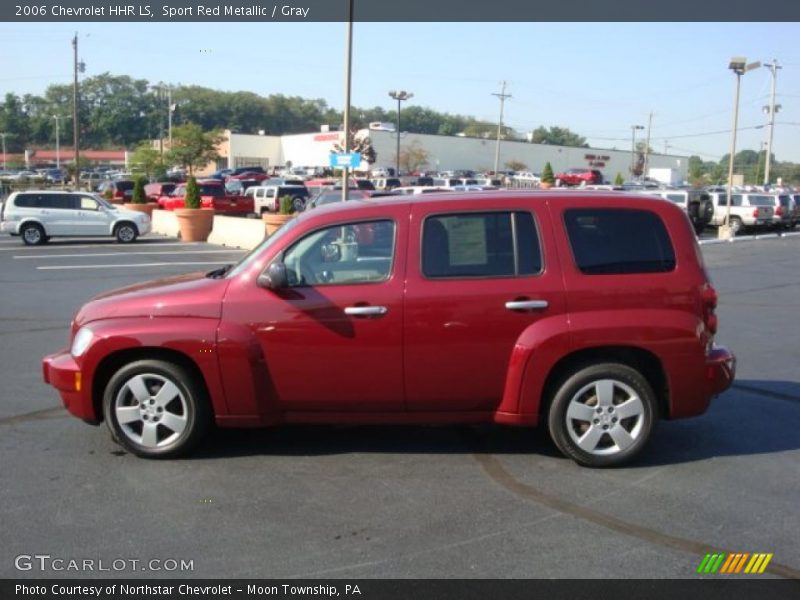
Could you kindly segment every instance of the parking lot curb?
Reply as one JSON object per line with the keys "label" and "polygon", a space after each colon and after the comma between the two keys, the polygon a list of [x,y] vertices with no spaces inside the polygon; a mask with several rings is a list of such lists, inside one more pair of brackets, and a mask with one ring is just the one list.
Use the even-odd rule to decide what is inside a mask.
{"label": "parking lot curb", "polygon": [[790,233],[780,233],[760,234],[744,236],[739,236],[727,239],[720,239],[714,238],[712,239],[698,240],[699,245],[703,246],[708,245],[731,243],[740,242],[765,240],[774,239],[780,239],[790,237],[800,237],[800,232],[792,232]]}

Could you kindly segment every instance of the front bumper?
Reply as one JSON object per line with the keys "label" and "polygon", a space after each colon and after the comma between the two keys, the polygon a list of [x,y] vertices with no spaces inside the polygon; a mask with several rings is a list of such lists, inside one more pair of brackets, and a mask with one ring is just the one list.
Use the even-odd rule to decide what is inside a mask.
{"label": "front bumper", "polygon": [[709,394],[713,396],[721,393],[728,389],[732,384],[735,378],[736,366],[736,356],[726,348],[721,346],[715,346],[711,351],[706,358],[706,376]]}
{"label": "front bumper", "polygon": [[83,381],[81,370],[68,350],[44,357],[42,365],[44,381],[58,390],[65,408],[73,415],[91,423],[99,422],[98,416],[95,412],[91,396],[90,381]]}

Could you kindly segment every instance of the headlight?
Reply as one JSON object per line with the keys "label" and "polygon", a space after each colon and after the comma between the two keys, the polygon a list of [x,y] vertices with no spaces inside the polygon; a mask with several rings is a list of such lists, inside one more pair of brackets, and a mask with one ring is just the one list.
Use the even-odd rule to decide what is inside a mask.
{"label": "headlight", "polygon": [[71,353],[73,357],[79,357],[87,350],[93,338],[93,332],[87,327],[81,327],[76,334],[73,340],[71,348]]}

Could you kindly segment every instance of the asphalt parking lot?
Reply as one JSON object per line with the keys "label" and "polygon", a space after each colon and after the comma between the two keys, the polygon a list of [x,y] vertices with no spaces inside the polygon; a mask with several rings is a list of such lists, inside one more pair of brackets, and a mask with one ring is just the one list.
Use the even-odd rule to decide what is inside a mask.
{"label": "asphalt parking lot", "polygon": [[[177,461],[146,461],[120,451],[103,427],[93,428],[65,413],[54,390],[41,381],[41,357],[66,345],[70,319],[79,305],[101,291],[144,280],[215,267],[236,260],[243,252],[202,244],[184,244],[154,235],[129,246],[93,241],[54,241],[44,247],[29,248],[6,236],[0,236],[0,335],[2,339],[0,423],[0,577],[135,577],[375,578],[692,577],[706,552],[774,553],[765,577],[800,578],[800,434],[800,236],[704,246],[705,260],[721,298],[719,340],[739,355],[738,382],[702,418],[661,423],[646,456],[628,468],[589,471],[558,455],[543,431],[494,427],[288,427],[270,431],[218,431],[194,457]],[[73,560],[193,560],[192,572],[122,570],[118,572],[17,571],[14,557],[37,554]]]}

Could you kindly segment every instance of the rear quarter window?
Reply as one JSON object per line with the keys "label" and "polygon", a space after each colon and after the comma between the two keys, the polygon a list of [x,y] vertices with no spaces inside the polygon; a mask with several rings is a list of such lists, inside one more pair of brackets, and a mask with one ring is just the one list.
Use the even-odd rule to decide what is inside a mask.
{"label": "rear quarter window", "polygon": [[583,273],[589,275],[604,275],[670,272],[675,268],[675,256],[673,247],[665,226],[657,214],[650,211],[630,209],[588,208],[565,210],[564,223],[576,266]]}

